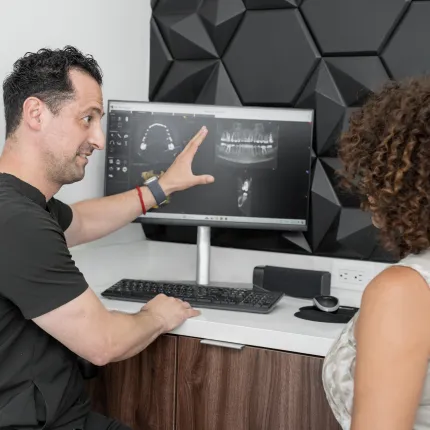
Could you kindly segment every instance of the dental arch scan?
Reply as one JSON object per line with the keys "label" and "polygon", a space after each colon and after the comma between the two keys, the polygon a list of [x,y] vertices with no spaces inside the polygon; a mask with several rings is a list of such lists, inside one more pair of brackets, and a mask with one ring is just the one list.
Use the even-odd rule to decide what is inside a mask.
{"label": "dental arch scan", "polygon": [[160,121],[160,118],[154,118],[153,121],[148,123],[140,130],[141,137],[137,152],[142,161],[152,163],[157,160],[162,159],[173,162],[174,158],[178,155],[183,148],[184,147],[175,140],[177,140],[174,135],[175,133],[170,125]]}
{"label": "dental arch scan", "polygon": [[[154,138],[153,133],[150,133],[152,128],[156,127],[160,127],[165,133],[165,138],[167,145],[167,150],[172,151],[173,151],[175,147],[173,143],[173,140],[171,136],[170,131],[166,125],[159,123],[152,123],[147,129],[144,134],[142,138],[142,142],[140,146],[141,151],[145,151],[147,149],[148,143],[147,145],[148,134],[150,134],[149,142],[150,140]],[[153,140],[152,143],[154,143]]]}

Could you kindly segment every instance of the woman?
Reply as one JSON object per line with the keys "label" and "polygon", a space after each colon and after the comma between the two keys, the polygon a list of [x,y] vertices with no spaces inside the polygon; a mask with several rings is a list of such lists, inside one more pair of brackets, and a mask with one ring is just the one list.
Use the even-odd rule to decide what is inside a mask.
{"label": "woman", "polygon": [[430,77],[422,77],[402,82],[389,82],[378,94],[372,95],[365,105],[351,117],[349,130],[341,137],[339,155],[343,165],[342,182],[361,197],[363,208],[371,212],[374,224],[378,228],[383,245],[400,258],[400,263],[389,267],[371,281],[364,292],[360,310],[345,328],[330,350],[324,362],[323,381],[329,403],[343,430],[417,430],[430,429],[430,238]]}

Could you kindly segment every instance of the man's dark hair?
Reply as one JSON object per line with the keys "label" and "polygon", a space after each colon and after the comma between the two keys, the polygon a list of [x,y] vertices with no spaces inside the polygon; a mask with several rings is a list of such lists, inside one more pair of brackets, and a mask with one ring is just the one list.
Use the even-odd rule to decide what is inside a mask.
{"label": "man's dark hair", "polygon": [[69,74],[69,70],[76,69],[87,73],[97,81],[102,86],[102,72],[98,64],[92,56],[84,54],[74,47],[67,46],[62,49],[54,50],[46,48],[41,49],[35,53],[27,53],[13,64],[13,72],[3,81],[3,95],[6,125],[6,138],[13,134],[19,125],[22,117],[22,109],[24,101],[29,97],[37,97],[43,101],[54,115],[58,114],[64,101],[72,99],[74,95],[74,89]]}

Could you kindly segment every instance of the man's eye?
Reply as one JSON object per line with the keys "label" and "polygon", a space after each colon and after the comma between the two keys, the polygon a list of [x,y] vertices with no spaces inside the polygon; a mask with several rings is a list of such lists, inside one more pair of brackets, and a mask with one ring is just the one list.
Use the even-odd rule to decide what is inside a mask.
{"label": "man's eye", "polygon": [[86,123],[90,123],[92,119],[93,119],[91,115],[84,117],[84,120]]}

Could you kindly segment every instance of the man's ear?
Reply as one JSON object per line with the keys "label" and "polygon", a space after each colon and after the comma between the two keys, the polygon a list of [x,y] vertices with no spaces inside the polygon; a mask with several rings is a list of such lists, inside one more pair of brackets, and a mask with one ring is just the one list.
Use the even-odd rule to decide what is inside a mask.
{"label": "man's ear", "polygon": [[30,97],[25,100],[23,107],[23,122],[26,126],[35,131],[40,131],[42,124],[43,112],[46,108],[44,104],[41,100],[36,97]]}

